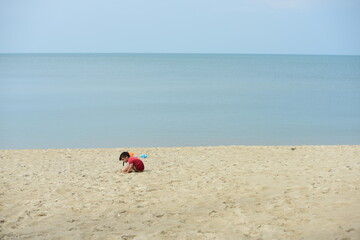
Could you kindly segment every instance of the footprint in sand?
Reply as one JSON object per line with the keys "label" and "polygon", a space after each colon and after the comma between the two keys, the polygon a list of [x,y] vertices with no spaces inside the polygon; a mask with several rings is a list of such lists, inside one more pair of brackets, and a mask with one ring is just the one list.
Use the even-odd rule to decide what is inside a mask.
{"label": "footprint in sand", "polygon": [[42,217],[47,216],[47,213],[45,212],[41,212],[35,215],[38,217]]}
{"label": "footprint in sand", "polygon": [[148,220],[143,222],[142,223],[148,226],[150,226],[155,222],[152,220]]}
{"label": "footprint in sand", "polygon": [[215,217],[219,216],[218,215],[217,211],[213,210],[209,213],[209,215],[211,218]]}
{"label": "footprint in sand", "polygon": [[120,237],[122,238],[120,239],[129,240],[133,239],[137,236],[135,235],[124,235]]}

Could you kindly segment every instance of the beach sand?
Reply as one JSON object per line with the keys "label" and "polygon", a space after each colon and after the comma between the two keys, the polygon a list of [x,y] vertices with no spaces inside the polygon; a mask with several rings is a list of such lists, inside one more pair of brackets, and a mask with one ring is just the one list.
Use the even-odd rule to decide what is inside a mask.
{"label": "beach sand", "polygon": [[[221,146],[213,147],[82,149],[16,150],[0,150],[0,175],[1,183],[0,198],[0,239],[190,239],[272,239],[356,240],[360,238],[360,146],[294,146],[266,146]],[[137,156],[146,153],[149,157],[144,160],[146,170],[142,173],[121,174],[114,171],[123,167],[117,159],[122,151],[132,151]]]}

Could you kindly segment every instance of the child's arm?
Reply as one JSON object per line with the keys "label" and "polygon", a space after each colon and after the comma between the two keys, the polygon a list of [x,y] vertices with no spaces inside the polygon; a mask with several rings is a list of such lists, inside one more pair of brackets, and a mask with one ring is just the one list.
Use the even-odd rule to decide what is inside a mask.
{"label": "child's arm", "polygon": [[129,173],[133,166],[133,164],[129,164],[126,168],[124,168],[123,172],[125,173]]}

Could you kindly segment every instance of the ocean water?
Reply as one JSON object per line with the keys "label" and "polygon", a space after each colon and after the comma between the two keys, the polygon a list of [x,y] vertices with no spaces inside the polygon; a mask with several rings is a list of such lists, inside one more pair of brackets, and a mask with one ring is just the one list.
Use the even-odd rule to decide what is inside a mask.
{"label": "ocean water", "polygon": [[0,54],[0,149],[52,148],[144,147],[231,145],[307,145],[360,144],[360,56],[257,55],[216,54]]}

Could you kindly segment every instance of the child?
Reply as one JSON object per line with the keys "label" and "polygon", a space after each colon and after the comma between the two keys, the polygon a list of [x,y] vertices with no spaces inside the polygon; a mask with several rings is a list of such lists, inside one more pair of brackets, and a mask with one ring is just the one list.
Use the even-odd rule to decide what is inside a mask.
{"label": "child", "polygon": [[132,172],[130,171],[140,172],[144,171],[144,166],[143,162],[139,159],[135,157],[130,157],[130,156],[129,152],[122,152],[119,158],[120,161],[123,161],[123,165],[124,165],[124,162],[129,164],[128,165],[128,166],[123,169],[122,172],[127,173]]}

